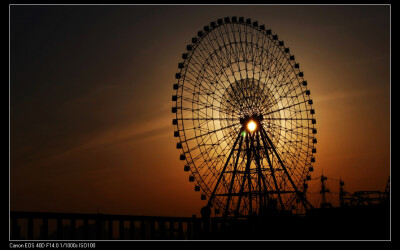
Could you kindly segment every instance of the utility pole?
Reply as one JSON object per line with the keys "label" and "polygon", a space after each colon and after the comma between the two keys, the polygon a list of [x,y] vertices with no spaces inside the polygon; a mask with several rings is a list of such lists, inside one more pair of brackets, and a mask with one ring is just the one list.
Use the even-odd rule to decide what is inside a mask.
{"label": "utility pole", "polygon": [[339,195],[340,207],[345,207],[344,197],[346,193],[344,190],[344,183],[341,179],[340,177],[339,181],[340,185],[339,191]]}
{"label": "utility pole", "polygon": [[320,207],[322,208],[331,207],[332,207],[332,204],[326,201],[326,196],[325,194],[330,192],[330,190],[326,188],[325,183],[325,182],[327,179],[327,177],[322,174],[321,177],[321,188],[320,192],[322,196],[322,199]]}

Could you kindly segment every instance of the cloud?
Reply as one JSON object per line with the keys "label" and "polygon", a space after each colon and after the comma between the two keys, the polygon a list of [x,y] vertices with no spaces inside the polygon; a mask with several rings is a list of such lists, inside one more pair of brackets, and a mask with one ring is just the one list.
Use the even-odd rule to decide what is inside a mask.
{"label": "cloud", "polygon": [[[40,168],[40,167],[51,166],[66,160],[72,159],[85,152],[102,150],[132,142],[138,142],[165,136],[172,135],[172,127],[170,120],[169,106],[164,106],[146,115],[145,119],[140,121],[135,120],[127,124],[122,122],[109,127],[98,130],[89,137],[82,134],[80,139],[78,138],[75,144],[71,144],[61,145],[55,149],[48,148],[42,149],[39,153],[32,156],[24,158],[24,155],[19,155],[18,159],[14,160],[12,166],[15,167],[30,167],[34,166]],[[60,143],[69,138],[59,138],[57,139]],[[29,151],[29,147],[25,151]]]}
{"label": "cloud", "polygon": [[319,102],[317,103],[323,102],[340,101],[353,99],[358,98],[373,97],[371,96],[381,95],[383,92],[381,88],[364,88],[362,89],[358,89],[346,90],[348,91],[341,90],[337,92],[329,93],[323,93],[319,94],[315,99]]}

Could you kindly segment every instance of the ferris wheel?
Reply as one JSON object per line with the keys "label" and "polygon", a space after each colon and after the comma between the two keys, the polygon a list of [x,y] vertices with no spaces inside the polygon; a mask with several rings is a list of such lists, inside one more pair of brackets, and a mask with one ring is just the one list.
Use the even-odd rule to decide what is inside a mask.
{"label": "ferris wheel", "polygon": [[201,200],[207,200],[207,205],[217,215],[241,217],[261,213],[263,209],[273,207],[282,211],[291,211],[297,203],[307,209],[310,205],[305,196],[307,185],[315,161],[316,127],[315,112],[304,75],[294,57],[284,43],[269,29],[255,21],[241,17],[225,17],[207,25],[192,38],[178,65],[179,70],[175,77],[177,81],[173,86],[174,91],[172,112],[175,116],[172,122],[175,127],[174,135],[177,139],[177,148],[181,151],[180,160],[185,161],[184,170],[190,172],[189,181],[194,183],[195,191],[201,192]]}

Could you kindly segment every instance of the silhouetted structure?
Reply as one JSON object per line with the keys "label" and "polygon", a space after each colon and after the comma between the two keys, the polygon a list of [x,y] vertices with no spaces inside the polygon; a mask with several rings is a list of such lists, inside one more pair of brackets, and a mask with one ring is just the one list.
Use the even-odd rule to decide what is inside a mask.
{"label": "silhouetted structure", "polygon": [[[11,212],[11,239],[33,239],[33,218],[41,219],[41,232],[38,238],[42,240],[49,239],[105,239],[110,240],[114,239],[131,240],[177,240],[222,239],[233,240],[244,239],[283,240],[313,240],[317,239],[330,240],[386,240],[390,239],[390,226],[389,201],[369,206],[353,207],[314,208],[309,210],[305,216],[280,212],[279,210],[268,209],[261,215],[240,219],[217,217],[191,218],[137,216],[86,214],[45,213],[25,212]],[[56,230],[49,235],[48,220],[56,219],[57,223]],[[21,235],[20,220],[27,220],[27,237]],[[83,225],[76,228],[76,221],[83,221]],[[63,221],[69,221],[71,225],[62,225]]]}

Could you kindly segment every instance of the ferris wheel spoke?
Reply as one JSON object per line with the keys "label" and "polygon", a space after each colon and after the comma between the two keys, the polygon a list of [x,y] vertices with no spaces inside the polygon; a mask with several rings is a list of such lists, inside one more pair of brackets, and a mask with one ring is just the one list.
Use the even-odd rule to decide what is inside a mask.
{"label": "ferris wheel spoke", "polygon": [[[273,86],[277,89],[276,91],[278,95],[278,99],[277,97],[274,104],[278,103],[282,100],[289,97],[289,93],[290,93],[298,88],[300,86],[294,86],[292,82],[295,80],[295,76],[291,74],[286,74],[288,75],[283,75],[281,79],[277,81],[275,85]],[[281,70],[285,70],[287,69],[283,69]]]}
{"label": "ferris wheel spoke", "polygon": [[229,126],[214,130],[207,133],[203,134],[187,139],[186,139],[181,142],[187,142],[200,137],[211,134],[216,132],[221,131],[225,129],[227,129],[238,125],[236,124],[231,124],[233,125],[229,125]]}
{"label": "ferris wheel spoke", "polygon": [[284,107],[280,109],[275,110],[271,112],[266,113],[266,115],[269,115],[274,113],[277,112],[291,108],[302,104],[302,103],[306,103],[306,101],[304,101],[302,102],[296,103],[292,105]]}
{"label": "ferris wheel spoke", "polygon": [[313,119],[311,118],[271,118],[267,117],[263,119],[266,120],[273,120],[288,121],[310,121]]}
{"label": "ferris wheel spoke", "polygon": [[[198,76],[198,80],[202,80],[204,79],[206,80],[201,82],[208,85],[206,86],[204,86],[200,85],[196,91],[194,88],[197,84],[198,86],[197,80],[195,81],[189,77],[186,78],[188,78],[187,82],[190,83],[194,87],[192,88],[185,87],[182,89],[190,93],[200,95],[205,95],[210,96],[211,94],[216,96],[217,97],[222,97],[218,95],[218,93],[221,94],[218,88],[215,88],[213,92],[211,88],[213,86],[209,84],[209,82],[213,82],[213,80],[203,76]],[[190,72],[191,71],[187,72],[190,73]],[[215,91],[216,89],[217,91],[217,92]]]}
{"label": "ferris wheel spoke", "polygon": [[[275,56],[274,56],[277,49],[277,46],[273,46],[272,49],[270,46],[268,49],[269,53],[268,53],[270,57],[265,58],[270,60],[267,60],[265,64],[265,65],[268,71],[267,72],[266,78],[269,79],[271,76],[273,72],[271,70],[271,66],[274,66],[273,62],[274,64],[278,63],[278,58]],[[271,43],[274,43],[272,40],[269,45],[275,45]]]}
{"label": "ferris wheel spoke", "polygon": [[[292,104],[296,101],[293,99],[298,97],[296,96],[289,96],[288,94],[296,90],[296,88],[291,88],[293,89],[289,89],[287,93],[283,94],[284,93],[280,94],[280,98],[276,100],[275,101],[275,102],[271,104],[271,108],[273,108],[278,105],[283,105],[283,106]],[[307,102],[305,99],[303,102],[299,102],[302,104]]]}
{"label": "ferris wheel spoke", "polygon": [[[279,97],[275,102],[273,105],[277,104],[283,100],[283,99],[287,99],[289,96],[290,98],[289,94],[299,89],[300,88],[301,90],[302,86],[300,84],[296,85],[291,84],[291,88],[287,87],[287,91],[285,92],[280,93]],[[291,77],[290,81],[291,83],[294,79],[295,81],[295,75],[293,79]],[[296,96],[297,98],[297,95]]]}
{"label": "ferris wheel spoke", "polygon": [[[223,148],[221,148],[221,152],[228,151],[229,149],[227,151],[227,149],[233,141],[233,139],[231,139],[228,141],[226,141],[226,139],[222,137],[223,138],[218,139],[217,142],[211,144],[210,143],[211,147],[208,147],[207,150],[211,150],[215,147],[217,147],[215,146],[221,147],[220,142],[221,144],[224,140],[225,141],[227,142],[225,147]],[[199,145],[204,146],[205,144],[205,142],[207,142],[210,138],[209,136],[207,141],[203,141],[204,142]],[[216,150],[214,150],[214,154],[213,155],[212,154],[210,158],[214,158],[213,157],[216,152]],[[231,133],[234,134],[234,132]]]}
{"label": "ferris wheel spoke", "polygon": [[[277,73],[285,73],[285,75],[289,75],[293,73],[286,70],[291,66],[291,62],[287,59],[287,57],[284,53],[280,53],[281,51],[275,45],[275,47],[272,53],[270,53],[270,62],[273,63],[268,65],[268,72],[267,79],[276,78],[275,75],[277,75]],[[277,56],[276,53],[279,52]]]}
{"label": "ferris wheel spoke", "polygon": [[[234,26],[231,23],[232,34],[233,32],[234,44],[237,45],[238,43],[241,45],[237,47],[236,52],[236,62],[239,63],[242,59],[240,58],[245,58],[244,55],[244,50],[243,45],[241,41],[241,38],[240,33],[238,33],[235,30]],[[236,35],[237,33],[240,40],[239,42],[236,36]],[[237,27],[238,31],[240,28],[241,27]]]}
{"label": "ferris wheel spoke", "polygon": [[[180,108],[184,111],[190,111],[196,114],[201,116],[202,117],[212,117],[207,114],[207,110],[211,111],[210,110],[218,112],[219,114],[223,113],[228,115],[231,113],[227,113],[227,111],[219,107],[216,107],[212,105],[207,104],[207,105],[208,106],[203,106],[196,108],[191,107],[191,108],[184,107]],[[200,103],[205,105],[206,105],[206,103]]]}
{"label": "ferris wheel spoke", "polygon": [[[213,73],[218,80],[217,83],[218,81],[222,82],[223,81],[221,79],[223,74],[227,80],[228,76],[222,69],[219,63],[215,60],[215,56],[211,56],[216,54],[216,50],[215,50],[212,52],[209,51],[207,47],[202,44],[201,46],[205,49],[210,56],[208,57],[210,58],[209,60],[213,62],[214,68],[213,66],[212,68],[210,63],[205,63],[203,67],[209,66],[211,67],[208,67]],[[208,35],[207,38],[209,42],[209,44],[212,44],[208,38]],[[221,72],[222,74],[218,75],[220,74],[217,72]],[[200,55],[204,58],[203,54]],[[204,59],[207,61],[208,61],[208,59]]]}
{"label": "ferris wheel spoke", "polygon": [[207,121],[222,120],[229,120],[236,121],[239,119],[233,118],[179,118],[176,120],[203,120]]}
{"label": "ferris wheel spoke", "polygon": [[[290,83],[292,80],[292,78],[289,78],[290,76],[289,72],[288,74],[284,75],[284,77],[280,80],[281,84],[279,85],[283,86],[285,85],[285,81],[288,80],[289,80]],[[272,106],[277,103],[279,103],[279,101],[283,98],[280,98],[274,101],[276,102],[271,105]],[[287,65],[286,68],[282,69],[278,69],[283,71],[287,69],[290,65]],[[276,69],[273,73],[273,74],[277,74],[278,73],[282,71],[276,71]],[[269,80],[272,78],[268,77],[267,78],[267,82],[272,80]],[[284,96],[279,93],[279,88],[277,91],[280,95],[280,97]],[[272,81],[271,83],[274,87],[275,85],[272,84]],[[284,91],[282,88],[282,92]],[[264,88],[266,86],[265,84]],[[266,99],[266,98],[267,97],[263,98]]]}
{"label": "ferris wheel spoke", "polygon": [[[234,70],[231,65],[231,60],[229,60],[227,55],[225,53],[224,56],[225,56],[228,68],[233,72],[234,72]],[[239,80],[237,79],[235,74],[233,74],[233,77],[236,83]],[[227,45],[228,44],[226,44],[224,39],[222,39],[224,45],[223,45],[226,49]],[[220,36],[223,37],[221,31],[218,29]],[[242,78],[241,73],[240,75],[240,81]],[[247,100],[244,101],[247,102]],[[239,69],[240,71],[240,68]]]}

